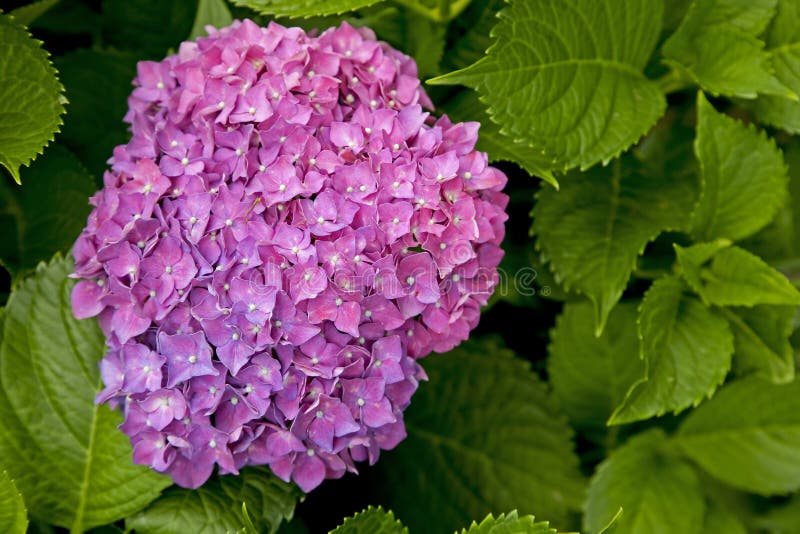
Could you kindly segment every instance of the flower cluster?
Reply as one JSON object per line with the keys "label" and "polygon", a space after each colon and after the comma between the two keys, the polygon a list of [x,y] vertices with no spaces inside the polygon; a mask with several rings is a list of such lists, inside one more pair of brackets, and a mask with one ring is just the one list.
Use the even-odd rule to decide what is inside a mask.
{"label": "flower cluster", "polygon": [[178,52],[160,62],[140,62],[126,117],[133,135],[129,143],[115,148],[102,190],[92,197],[93,212],[74,247],[76,284],[72,296],[73,313],[80,318],[98,315],[109,349],[100,365],[105,388],[97,399],[122,408],[126,419],[120,428],[131,438],[135,461],[171,475],[183,487],[203,485],[217,464],[222,473],[234,473],[247,464],[268,464],[278,476],[307,490],[355,468],[355,461],[376,461],[380,450],[391,448],[404,438],[403,412],[424,374],[416,360],[433,351],[448,351],[467,336],[497,282],[507,198],[501,191],[507,178],[474,149],[479,125],[432,118],[422,109],[432,107],[418,80],[414,61],[362,30],[343,24],[316,37],[272,23],[264,29],[247,20],[180,46]]}

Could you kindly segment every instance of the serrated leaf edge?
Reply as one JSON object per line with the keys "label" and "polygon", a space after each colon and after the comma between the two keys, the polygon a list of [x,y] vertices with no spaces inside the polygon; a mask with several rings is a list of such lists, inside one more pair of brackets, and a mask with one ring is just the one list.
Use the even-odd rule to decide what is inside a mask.
{"label": "serrated leaf edge", "polygon": [[344,518],[343,522],[328,534],[336,534],[343,531],[350,521],[356,521],[359,517],[371,512],[381,512],[391,521],[393,525],[400,527],[403,533],[408,534],[408,528],[402,524],[402,522],[395,516],[393,511],[385,509],[381,505],[376,506],[370,505],[367,508],[355,513],[354,515]]}
{"label": "serrated leaf edge", "polygon": [[332,11],[322,10],[312,14],[302,15],[294,15],[283,12],[277,13],[269,9],[270,3],[266,3],[263,7],[257,7],[245,0],[230,0],[238,7],[249,9],[263,16],[271,16],[276,18],[293,19],[302,19],[306,20],[311,18],[329,16],[339,15],[366,8],[385,1],[386,0],[369,0],[369,3],[360,6],[356,8],[347,8]]}
{"label": "serrated leaf edge", "polygon": [[[29,168],[30,164],[39,156],[43,154],[44,151],[55,139],[56,134],[60,133],[64,122],[64,116],[66,112],[65,104],[69,103],[65,93],[65,89],[59,77],[59,73],[52,60],[52,56],[48,50],[43,46],[44,42],[33,37],[27,26],[17,23],[15,17],[10,13],[6,13],[0,10],[0,16],[6,16],[20,28],[21,28],[30,40],[38,46],[38,48],[44,52],[46,61],[53,74],[59,89],[59,99],[60,111],[55,129],[42,147],[26,162],[21,163],[20,167],[24,167]],[[7,168],[12,177],[18,185],[21,185],[21,179],[19,169],[13,170]]]}

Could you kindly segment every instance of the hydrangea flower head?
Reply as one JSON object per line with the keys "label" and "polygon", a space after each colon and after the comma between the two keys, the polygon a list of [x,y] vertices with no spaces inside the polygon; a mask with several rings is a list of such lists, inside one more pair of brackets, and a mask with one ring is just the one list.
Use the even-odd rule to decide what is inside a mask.
{"label": "hydrangea flower head", "polygon": [[501,191],[507,178],[474,149],[479,124],[436,119],[423,110],[433,106],[420,86],[414,60],[378,41],[371,31],[343,24],[314,37],[297,28],[237,22],[204,38],[182,44],[177,53],[159,62],[140,62],[126,118],[133,138],[115,149],[101,190],[90,199],[94,208],[74,248],[76,263],[72,304],[76,317],[98,316],[109,350],[100,365],[105,388],[96,399],[122,408],[126,419],[120,428],[132,439],[134,461],[168,473],[180,486],[198,487],[215,471],[234,473],[247,464],[268,464],[276,475],[307,490],[356,468],[357,461],[376,462],[381,449],[391,449],[405,437],[403,413],[425,372],[416,361],[433,351],[447,351],[468,337],[497,282],[508,199]]}

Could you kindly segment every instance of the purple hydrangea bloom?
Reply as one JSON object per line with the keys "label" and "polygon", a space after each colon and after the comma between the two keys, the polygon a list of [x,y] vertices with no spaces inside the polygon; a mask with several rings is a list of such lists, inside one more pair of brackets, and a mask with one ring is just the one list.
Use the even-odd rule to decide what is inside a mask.
{"label": "purple hydrangea bloom", "polygon": [[268,464],[276,475],[309,491],[326,479],[356,471],[355,461],[377,462],[380,450],[392,448],[404,438],[403,413],[425,372],[416,361],[433,351],[448,351],[467,337],[497,283],[508,198],[501,192],[507,178],[474,149],[479,125],[430,117],[431,102],[421,88],[414,60],[376,40],[372,31],[343,24],[314,37],[298,28],[237,22],[204,38],[182,44],[177,53],[159,62],[140,62],[126,120],[131,126],[132,140],[114,150],[102,189],[90,199],[94,209],[74,248],[76,285],[71,299],[76,317],[98,316],[109,350],[100,365],[105,387],[96,400],[120,407],[126,418],[120,429],[132,439],[134,461],[168,473],[183,487],[200,487],[215,470],[232,474],[245,465]]}

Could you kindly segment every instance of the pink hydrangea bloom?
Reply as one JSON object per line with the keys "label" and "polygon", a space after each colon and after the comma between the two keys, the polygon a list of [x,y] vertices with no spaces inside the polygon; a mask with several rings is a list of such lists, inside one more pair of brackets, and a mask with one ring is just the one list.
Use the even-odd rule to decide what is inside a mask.
{"label": "pink hydrangea bloom", "polygon": [[501,193],[507,177],[487,164],[486,154],[474,151],[478,125],[429,116],[432,104],[420,86],[414,61],[376,39],[371,31],[343,25],[316,36],[272,23],[264,29],[246,20],[179,47],[178,53],[158,62],[140,62],[126,120],[133,131],[129,144],[116,147],[101,191],[92,197],[93,211],[74,248],[76,285],[71,299],[76,317],[98,316],[109,350],[100,365],[105,388],[97,398],[125,411],[124,432],[131,438],[135,461],[171,475],[181,486],[198,487],[214,472],[233,473],[248,464],[268,464],[278,476],[309,491],[326,479],[356,471],[356,461],[376,462],[380,450],[392,448],[404,438],[403,413],[424,374],[417,360],[433,351],[448,351],[468,336],[497,282],[508,197]]}

